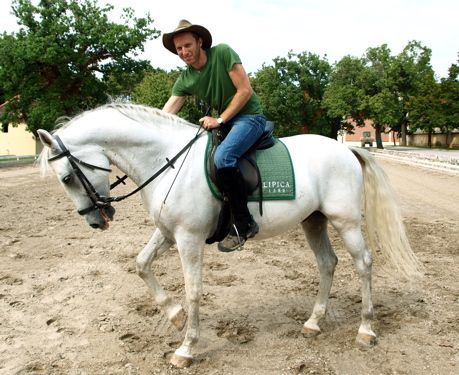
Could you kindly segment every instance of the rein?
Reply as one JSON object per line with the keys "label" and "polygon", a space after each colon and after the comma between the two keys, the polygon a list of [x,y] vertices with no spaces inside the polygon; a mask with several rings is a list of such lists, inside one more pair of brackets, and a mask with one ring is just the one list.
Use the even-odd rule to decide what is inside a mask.
{"label": "rein", "polygon": [[[199,128],[195,136],[171,159],[166,158],[167,163],[162,167],[153,175],[131,192],[125,195],[114,197],[109,197],[106,199],[110,202],[118,202],[123,200],[133,195],[141,190],[155,179],[160,175],[167,169],[170,167],[174,168],[174,164],[181,155],[186,151],[191,148],[194,143],[204,132],[200,132],[201,128]],[[113,184],[115,186],[119,184],[123,180],[128,177],[125,175],[120,179]]]}
{"label": "rein", "polygon": [[[106,197],[99,194],[78,165],[79,164],[93,170],[97,169],[107,172],[111,172],[111,169],[98,166],[82,161],[71,154],[57,134],[55,138],[61,149],[61,153],[48,159],[49,162],[57,160],[66,156],[73,169],[73,171],[83,186],[93,205],[78,211],[79,215],[84,215],[94,210],[106,208],[110,206],[111,202],[119,202],[133,195],[141,190],[159,176],[170,167],[175,169],[174,164],[182,154],[189,150],[196,141],[204,132],[199,131],[203,128],[200,127],[193,139],[192,139],[171,159],[166,158],[167,163],[164,165],[154,174],[135,189],[129,193],[124,195],[112,197]],[[110,190],[111,190],[122,182],[124,185],[124,181],[128,176],[126,175],[121,178],[117,177],[117,181],[110,185]]]}

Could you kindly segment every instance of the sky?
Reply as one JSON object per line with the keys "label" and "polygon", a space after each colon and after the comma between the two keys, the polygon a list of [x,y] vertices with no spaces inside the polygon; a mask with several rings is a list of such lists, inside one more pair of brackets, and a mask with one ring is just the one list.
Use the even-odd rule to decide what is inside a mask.
{"label": "sky", "polygon": [[[200,1],[184,0],[98,0],[99,5],[110,3],[115,7],[113,18],[125,7],[131,7],[139,18],[149,12],[154,21],[152,26],[163,33],[174,31],[180,19],[187,19],[192,23],[204,26],[211,32],[214,44],[223,43],[229,44],[239,55],[247,72],[255,73],[265,65],[270,65],[275,57],[287,57],[289,51],[296,53],[309,52],[320,56],[332,64],[347,55],[362,57],[368,48],[386,44],[394,56],[400,53],[409,41],[416,40],[432,50],[431,64],[438,78],[446,77],[450,66],[458,63],[459,43],[459,1],[455,0],[273,0],[206,0]],[[184,65],[179,58],[165,49],[160,38],[146,42],[141,58],[150,60],[153,66],[168,70]],[[13,32],[18,29],[16,19],[11,13],[11,0],[0,0],[0,31]]]}

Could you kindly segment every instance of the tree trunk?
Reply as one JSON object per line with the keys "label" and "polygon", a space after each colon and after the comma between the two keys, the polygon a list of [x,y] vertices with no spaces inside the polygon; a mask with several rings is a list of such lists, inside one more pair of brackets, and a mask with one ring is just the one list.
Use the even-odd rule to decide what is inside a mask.
{"label": "tree trunk", "polygon": [[333,124],[332,124],[329,137],[333,139],[337,139],[339,130],[340,130],[340,124],[337,125]]}
{"label": "tree trunk", "polygon": [[384,149],[381,136],[381,128],[380,126],[376,126],[375,128],[376,144],[376,145],[378,149]]}
{"label": "tree trunk", "polygon": [[406,121],[402,121],[401,128],[401,137],[399,145],[401,146],[405,146],[407,145],[406,136],[406,125],[407,127]]}
{"label": "tree trunk", "polygon": [[[452,148],[453,140],[452,134],[451,130],[448,129],[446,132],[446,144],[447,148]],[[451,139],[451,143],[450,141]]]}

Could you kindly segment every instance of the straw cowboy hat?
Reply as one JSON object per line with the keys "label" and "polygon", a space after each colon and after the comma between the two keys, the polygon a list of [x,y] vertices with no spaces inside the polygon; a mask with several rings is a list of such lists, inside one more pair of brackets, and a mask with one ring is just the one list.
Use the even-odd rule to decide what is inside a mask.
{"label": "straw cowboy hat", "polygon": [[176,28],[173,32],[163,34],[162,40],[164,47],[174,54],[177,54],[173,39],[176,35],[185,32],[191,32],[196,34],[201,37],[203,42],[202,47],[203,49],[207,49],[211,47],[212,43],[212,37],[209,31],[205,28],[203,26],[191,24],[188,20],[181,20]]}

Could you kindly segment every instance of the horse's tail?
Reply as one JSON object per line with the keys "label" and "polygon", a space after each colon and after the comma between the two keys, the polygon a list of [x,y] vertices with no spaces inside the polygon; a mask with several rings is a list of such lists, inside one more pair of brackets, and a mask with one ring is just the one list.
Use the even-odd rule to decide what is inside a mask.
{"label": "horse's tail", "polygon": [[367,235],[370,247],[375,252],[379,247],[384,257],[388,259],[399,273],[408,279],[412,279],[421,275],[422,266],[412,250],[407,237],[398,205],[395,196],[394,192],[385,173],[368,151],[357,148],[351,148],[351,150],[358,159],[362,166],[364,178],[365,202],[365,218],[367,229]]}

